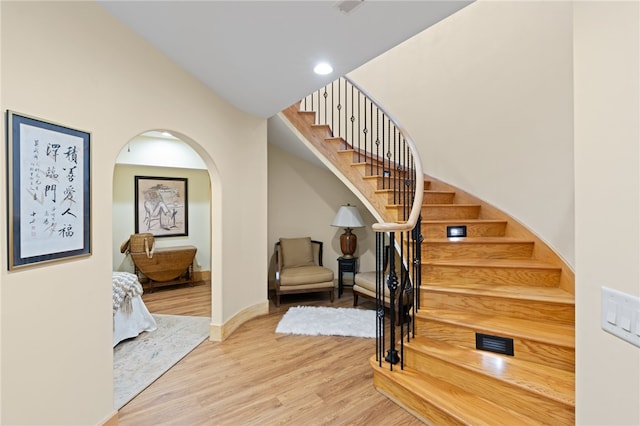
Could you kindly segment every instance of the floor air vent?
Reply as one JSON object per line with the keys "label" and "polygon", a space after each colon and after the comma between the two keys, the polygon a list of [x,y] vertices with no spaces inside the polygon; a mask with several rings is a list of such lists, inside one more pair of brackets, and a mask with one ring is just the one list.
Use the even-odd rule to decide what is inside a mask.
{"label": "floor air vent", "polygon": [[513,356],[514,354],[513,339],[489,335],[484,334],[480,333],[476,333],[476,349],[488,351]]}

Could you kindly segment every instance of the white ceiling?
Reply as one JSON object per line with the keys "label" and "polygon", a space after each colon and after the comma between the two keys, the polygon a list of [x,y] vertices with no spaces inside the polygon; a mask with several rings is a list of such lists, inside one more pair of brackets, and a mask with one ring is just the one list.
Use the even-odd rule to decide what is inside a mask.
{"label": "white ceiling", "polygon": [[[271,117],[291,104],[340,76],[346,74],[382,53],[462,8],[472,1],[440,0],[391,1],[371,0],[364,1],[348,14],[339,10],[337,1],[216,1],[212,0],[188,1],[182,0],[164,1],[148,0],[129,1],[97,0],[103,7],[240,110],[265,118]],[[317,61],[328,61],[333,65],[334,73],[322,77],[315,75],[312,70]]]}

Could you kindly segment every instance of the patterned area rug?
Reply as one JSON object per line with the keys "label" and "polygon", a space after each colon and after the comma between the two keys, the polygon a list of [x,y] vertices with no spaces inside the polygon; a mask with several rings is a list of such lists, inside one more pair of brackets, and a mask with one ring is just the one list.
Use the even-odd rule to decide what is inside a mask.
{"label": "patterned area rug", "polygon": [[374,310],[369,310],[350,308],[339,308],[303,306],[289,308],[277,326],[275,333],[309,335],[331,335],[376,338],[376,315]]}
{"label": "patterned area rug", "polygon": [[184,357],[209,336],[210,318],[202,317],[165,315],[154,314],[153,316],[157,323],[157,330],[150,332],[144,332],[135,338],[123,341],[114,348],[114,405],[117,410],[121,408]]}

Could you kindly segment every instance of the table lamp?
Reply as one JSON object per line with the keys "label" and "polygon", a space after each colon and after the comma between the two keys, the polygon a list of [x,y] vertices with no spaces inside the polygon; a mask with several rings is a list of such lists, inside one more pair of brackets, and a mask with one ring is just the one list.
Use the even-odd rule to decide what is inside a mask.
{"label": "table lamp", "polygon": [[364,222],[355,206],[347,205],[345,206],[341,206],[336,215],[331,225],[332,226],[345,228],[345,232],[340,237],[340,244],[342,253],[344,258],[353,258],[357,245],[357,236],[351,232],[353,228],[365,227]]}

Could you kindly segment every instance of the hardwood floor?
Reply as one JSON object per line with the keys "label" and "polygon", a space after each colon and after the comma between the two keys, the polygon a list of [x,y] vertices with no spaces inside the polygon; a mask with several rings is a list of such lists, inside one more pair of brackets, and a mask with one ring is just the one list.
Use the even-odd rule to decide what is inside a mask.
{"label": "hardwood floor", "polygon": [[[275,334],[274,330],[282,316],[290,306],[305,305],[351,307],[353,298],[349,289],[332,304],[326,295],[293,295],[284,297],[279,309],[271,302],[269,314],[252,320],[244,324],[223,342],[205,341],[170,370],[119,411],[119,425],[286,425],[293,424],[316,425],[362,425],[366,424],[403,425],[422,425],[420,421],[376,391],[373,385],[369,359],[375,350],[375,341],[370,339],[329,336],[302,336]],[[143,299],[152,313],[210,316],[211,308],[210,282],[202,282],[192,288],[186,286],[162,289],[144,295]],[[361,307],[374,308],[367,301],[359,303]]]}

